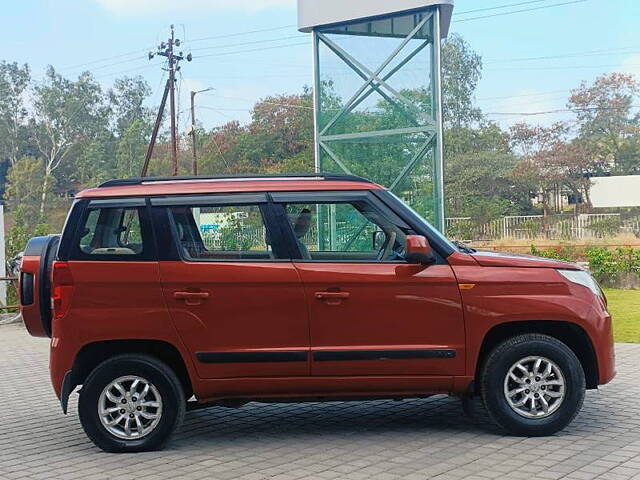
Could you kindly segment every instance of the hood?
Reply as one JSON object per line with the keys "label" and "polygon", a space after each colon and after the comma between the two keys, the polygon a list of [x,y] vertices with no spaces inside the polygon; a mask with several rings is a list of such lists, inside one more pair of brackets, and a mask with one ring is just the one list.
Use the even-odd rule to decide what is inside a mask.
{"label": "hood", "polygon": [[493,267],[548,268],[578,270],[582,269],[577,265],[572,263],[529,255],[525,255],[487,251],[477,251],[471,255],[480,265]]}

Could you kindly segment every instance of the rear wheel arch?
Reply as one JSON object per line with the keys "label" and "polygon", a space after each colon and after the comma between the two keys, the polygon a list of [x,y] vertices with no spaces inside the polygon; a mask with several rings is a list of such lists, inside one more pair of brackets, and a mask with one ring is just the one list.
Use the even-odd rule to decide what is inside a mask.
{"label": "rear wheel arch", "polygon": [[559,321],[518,321],[499,324],[490,329],[485,336],[477,360],[475,373],[476,385],[479,385],[480,373],[485,362],[492,350],[503,341],[514,336],[527,333],[535,333],[544,334],[555,338],[569,347],[578,358],[584,371],[587,389],[597,389],[599,382],[598,363],[594,347],[588,334],[582,327],[574,323]]}
{"label": "rear wheel arch", "polygon": [[193,393],[193,388],[190,375],[183,357],[179,350],[173,344],[159,340],[148,340],[133,339],[129,340],[107,340],[90,343],[82,347],[75,357],[71,375],[71,392],[78,385],[82,384],[93,370],[105,360],[120,354],[145,354],[158,359],[170,367],[174,372],[180,381],[184,390],[185,398],[190,398]]}

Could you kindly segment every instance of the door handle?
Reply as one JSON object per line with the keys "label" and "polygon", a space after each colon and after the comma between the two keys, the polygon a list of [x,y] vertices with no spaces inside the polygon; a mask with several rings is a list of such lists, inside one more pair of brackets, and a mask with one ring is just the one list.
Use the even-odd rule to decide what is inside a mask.
{"label": "door handle", "polygon": [[211,295],[207,292],[198,292],[180,291],[176,291],[173,295],[175,299],[180,300],[185,300],[185,304],[192,306],[201,304],[201,300],[205,300]]}
{"label": "door handle", "polygon": [[348,299],[350,296],[349,292],[320,291],[321,292],[315,292],[315,297],[317,300],[324,301],[329,305],[338,305],[344,300]]}

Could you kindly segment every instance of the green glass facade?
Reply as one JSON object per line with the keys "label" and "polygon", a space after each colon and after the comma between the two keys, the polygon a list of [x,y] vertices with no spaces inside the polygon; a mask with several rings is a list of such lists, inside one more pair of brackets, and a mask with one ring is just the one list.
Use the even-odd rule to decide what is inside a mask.
{"label": "green glass facade", "polygon": [[317,28],[313,30],[315,79],[316,169],[320,172],[337,172],[363,176],[388,187],[439,228],[444,229],[442,162],[442,146],[439,6],[421,11],[362,22]]}

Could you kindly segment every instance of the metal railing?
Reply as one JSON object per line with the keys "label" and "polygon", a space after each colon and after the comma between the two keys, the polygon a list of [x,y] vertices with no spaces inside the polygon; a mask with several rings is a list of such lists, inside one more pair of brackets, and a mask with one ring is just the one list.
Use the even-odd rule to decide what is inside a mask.
{"label": "metal railing", "polygon": [[541,215],[517,216],[508,216],[485,222],[479,222],[469,217],[447,218],[447,235],[463,240],[497,240],[505,238],[524,240],[541,238],[558,239],[580,239],[614,237],[620,234],[634,234],[640,237],[640,217],[625,218],[619,213],[600,213],[596,214],[564,215],[545,216]]}

